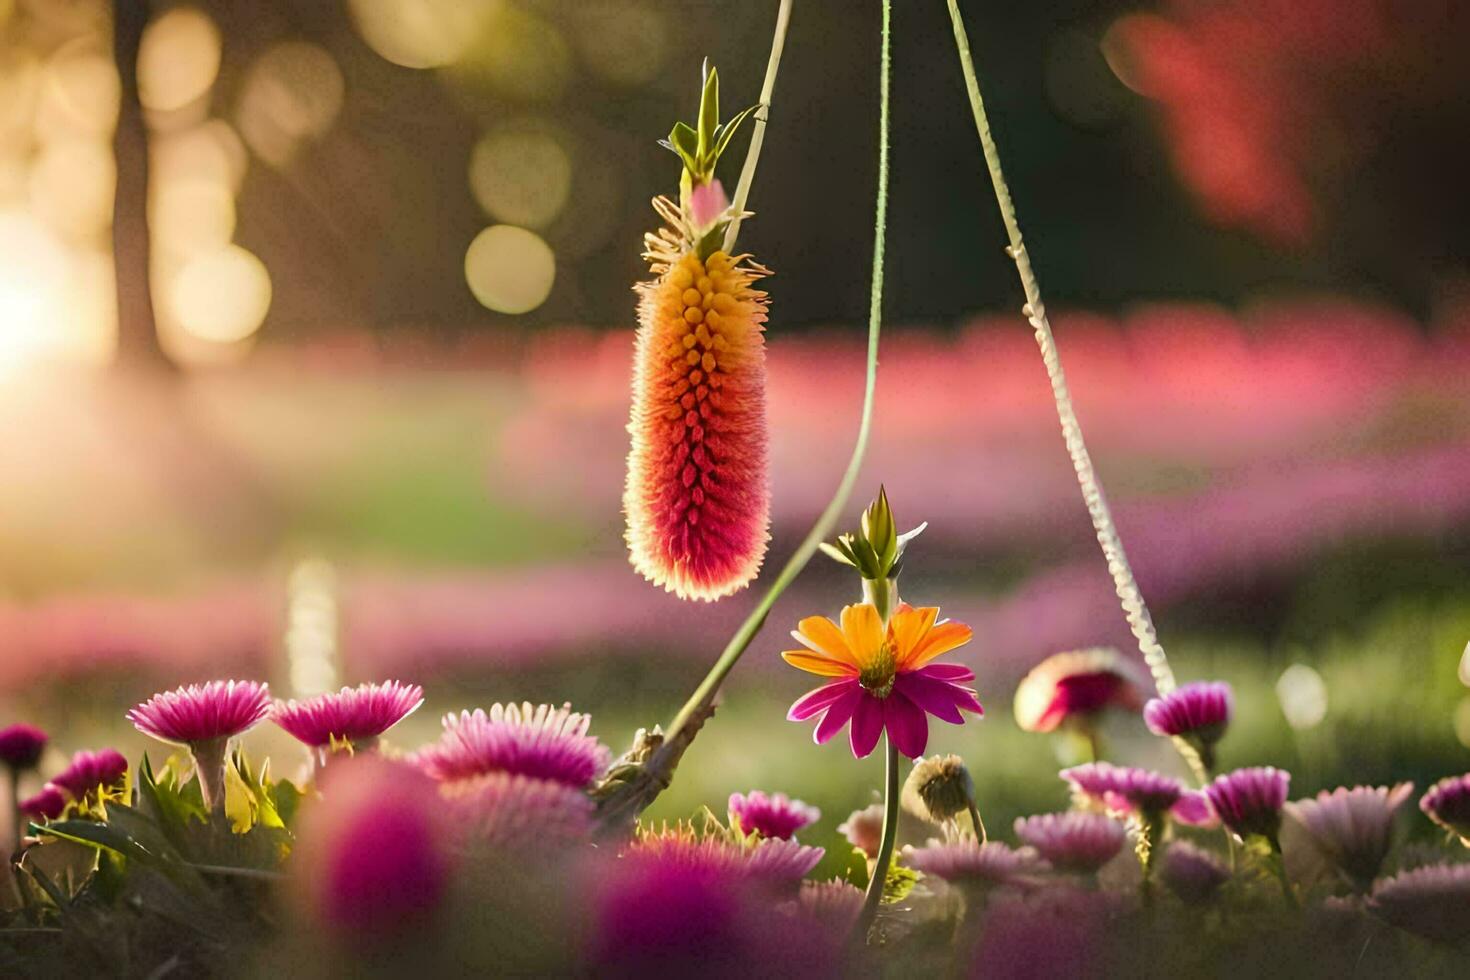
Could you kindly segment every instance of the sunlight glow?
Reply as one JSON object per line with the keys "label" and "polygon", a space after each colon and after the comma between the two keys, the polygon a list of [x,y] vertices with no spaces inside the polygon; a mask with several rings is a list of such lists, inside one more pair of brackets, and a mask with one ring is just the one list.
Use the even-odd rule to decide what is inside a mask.
{"label": "sunlight glow", "polygon": [[477,201],[489,216],[499,221],[532,228],[541,228],[551,223],[565,206],[571,190],[572,162],[560,141],[554,133],[507,125],[482,136],[472,152],[469,171],[470,187]]}
{"label": "sunlight glow", "polygon": [[212,19],[200,9],[184,6],[168,10],[154,20],[145,31],[138,61],[138,76],[140,99],[145,108],[158,112],[172,112],[183,108],[206,96],[217,77],[221,60],[221,36]]}
{"label": "sunlight glow", "polygon": [[477,38],[498,5],[498,0],[349,0],[350,11],[366,43],[385,60],[404,67],[420,69],[439,67],[455,62]]}
{"label": "sunlight glow", "polygon": [[1328,709],[1328,692],[1324,681],[1319,672],[1306,664],[1296,663],[1288,667],[1281,675],[1276,686],[1277,695],[1285,718],[1292,729],[1303,730],[1313,728],[1325,719]]}

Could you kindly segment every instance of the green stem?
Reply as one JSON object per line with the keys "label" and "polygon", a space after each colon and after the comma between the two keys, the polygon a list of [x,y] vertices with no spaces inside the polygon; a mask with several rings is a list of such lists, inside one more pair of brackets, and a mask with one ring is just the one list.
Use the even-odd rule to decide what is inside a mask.
{"label": "green stem", "polygon": [[976,804],[972,800],[967,803],[969,814],[972,820],[977,841],[983,847],[988,841],[988,835],[983,821],[978,811]]}
{"label": "green stem", "polygon": [[888,180],[890,39],[889,30],[891,0],[883,0],[883,19],[881,53],[878,178],[875,209],[875,233],[872,263],[865,386],[859,429],[850,459],[833,497],[756,606],[729,641],[722,654],[673,721],[663,743],[678,747],[685,729],[695,718],[703,719],[721,684],[756,636],[777,599],[798,576],[816,552],[820,543],[829,535],[846,506],[858,476],[869,441],[875,396],[878,350],[881,333]]}
{"label": "green stem", "polygon": [[[974,120],[1009,244],[1006,250],[1016,266],[1026,300],[1022,311],[1033,327],[1052,388],[1061,429],[1085,504],[1127,620],[1161,695],[1171,692],[1177,683],[1129,563],[1084,440],[1035,275],[1019,227],[1017,216],[987,117],[962,18],[957,0],[947,0],[954,36]],[[1205,777],[1196,755],[1185,757],[1202,783]]]}
{"label": "green stem", "polygon": [[20,808],[20,793],[19,786],[20,774],[18,768],[7,766],[9,781],[10,800],[13,819],[12,838],[10,852],[11,857],[19,851],[26,819]]}
{"label": "green stem", "polygon": [[886,759],[885,800],[884,818],[879,849],[872,874],[868,884],[863,907],[854,929],[854,937],[860,941],[865,938],[881,902],[896,841],[899,810],[898,752],[892,741],[885,736]]}
{"label": "green stem", "polygon": [[751,139],[732,203],[732,210],[735,216],[728,225],[723,243],[723,250],[728,254],[732,254],[759,159],[788,26],[793,0],[781,0],[771,50],[760,96],[759,106],[754,114],[754,125]]}

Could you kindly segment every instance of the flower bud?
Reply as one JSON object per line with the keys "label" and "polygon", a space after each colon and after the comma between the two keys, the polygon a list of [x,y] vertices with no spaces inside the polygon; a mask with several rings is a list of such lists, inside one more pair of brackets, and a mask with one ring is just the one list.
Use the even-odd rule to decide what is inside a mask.
{"label": "flower bud", "polygon": [[974,803],[974,787],[972,779],[961,758],[957,754],[919,759],[906,781],[902,793],[903,806],[915,815],[936,823],[943,823],[967,812]]}

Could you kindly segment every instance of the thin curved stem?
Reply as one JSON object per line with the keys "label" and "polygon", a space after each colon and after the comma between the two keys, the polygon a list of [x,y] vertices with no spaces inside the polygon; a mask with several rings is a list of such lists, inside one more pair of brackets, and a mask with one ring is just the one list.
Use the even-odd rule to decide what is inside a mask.
{"label": "thin curved stem", "polygon": [[886,761],[885,766],[885,810],[879,849],[872,874],[868,883],[863,907],[854,928],[854,938],[859,941],[864,940],[881,903],[896,842],[900,798],[898,778],[898,752],[892,741],[885,736]]}
{"label": "thin curved stem", "polygon": [[[1039,285],[1022,238],[1015,209],[987,117],[957,0],[946,0],[973,116],[1009,244],[1006,251],[1015,263],[1026,301],[1022,311],[1033,327],[1050,382],[1066,447],[1086,506],[1128,624],[1161,695],[1173,691],[1177,683],[1129,563],[1091,459],[1075,412],[1055,341],[1040,294]],[[1196,755],[1188,760],[1202,782],[1205,777]]]}
{"label": "thin curved stem", "polygon": [[735,216],[728,225],[723,243],[723,250],[728,254],[732,254],[757,167],[769,114],[792,7],[792,0],[780,0],[773,40],[758,107],[754,115],[754,127],[732,205]]}
{"label": "thin curved stem", "polygon": [[850,460],[829,503],[745,621],[734,634],[712,669],[677,715],[664,740],[665,747],[677,748],[685,728],[695,719],[705,717],[721,684],[764,624],[774,603],[806,566],[835,525],[846,506],[856,482],[870,438],[877,377],[877,358],[881,333],[889,169],[890,0],[883,0],[883,17],[880,80],[879,151],[865,382],[859,429]]}

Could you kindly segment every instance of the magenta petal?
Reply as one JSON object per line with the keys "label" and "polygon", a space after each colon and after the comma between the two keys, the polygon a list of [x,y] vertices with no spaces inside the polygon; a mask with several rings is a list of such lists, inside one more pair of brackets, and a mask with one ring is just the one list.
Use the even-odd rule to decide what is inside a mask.
{"label": "magenta petal", "polygon": [[903,693],[895,689],[882,703],[884,722],[889,736],[898,752],[911,759],[922,755],[927,745],[928,728],[926,715],[923,710]]}
{"label": "magenta petal", "polygon": [[1212,827],[1218,825],[1218,820],[1207,798],[1202,792],[1188,791],[1183,794],[1171,809],[1172,816],[1180,822],[1191,826],[1204,827]]}
{"label": "magenta petal", "polygon": [[817,744],[825,744],[852,719],[854,712],[865,698],[860,685],[853,683],[826,710],[816,727],[813,738]]}
{"label": "magenta petal", "polygon": [[804,721],[815,715],[835,702],[851,687],[856,685],[856,680],[841,680],[812,690],[794,702],[788,712],[787,718],[791,721]]}
{"label": "magenta petal", "polygon": [[895,691],[900,692],[923,710],[952,724],[962,724],[964,719],[956,705],[949,685],[915,673],[900,674],[895,682]]}
{"label": "magenta petal", "polygon": [[911,673],[947,682],[968,682],[974,680],[975,676],[973,671],[963,665],[955,663],[931,663]]}
{"label": "magenta petal", "polygon": [[856,758],[864,758],[873,751],[884,728],[884,710],[880,701],[860,689],[858,703],[852,717],[852,727],[850,733],[850,746]]}

